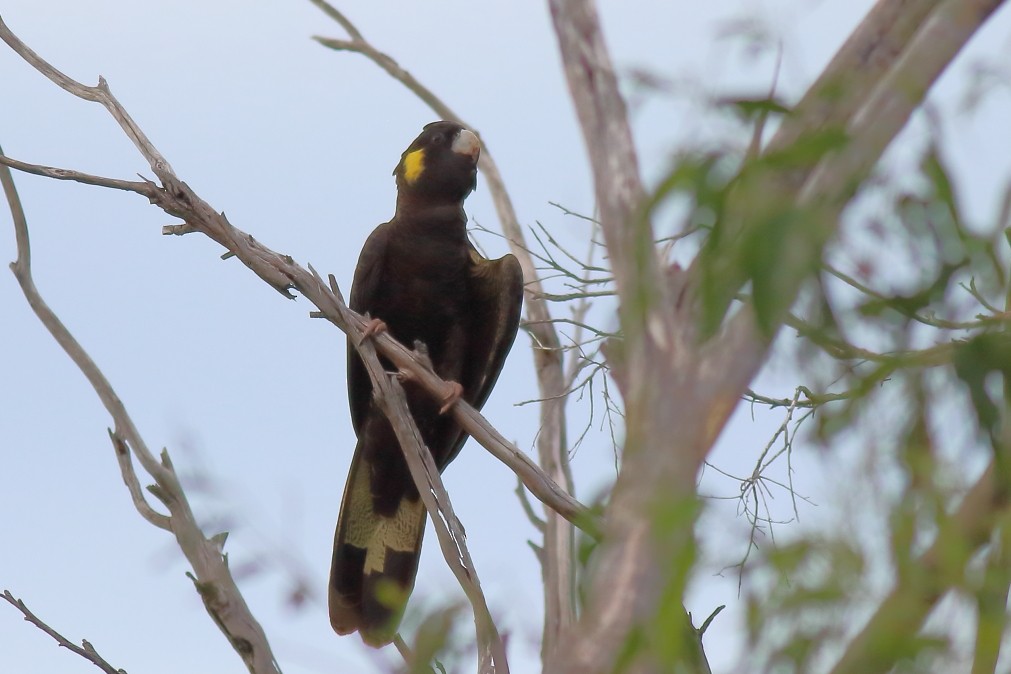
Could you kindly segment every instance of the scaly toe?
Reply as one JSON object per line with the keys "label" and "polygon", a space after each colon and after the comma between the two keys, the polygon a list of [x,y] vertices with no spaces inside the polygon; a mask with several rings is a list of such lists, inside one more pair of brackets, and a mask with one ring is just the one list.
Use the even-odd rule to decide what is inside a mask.
{"label": "scaly toe", "polygon": [[379,333],[386,332],[388,328],[386,323],[380,319],[376,318],[370,318],[364,327],[362,338],[359,344]]}
{"label": "scaly toe", "polygon": [[462,396],[463,390],[462,385],[455,381],[447,382],[448,389],[446,394],[442,400],[443,404],[439,411],[440,414],[445,414],[453,407]]}

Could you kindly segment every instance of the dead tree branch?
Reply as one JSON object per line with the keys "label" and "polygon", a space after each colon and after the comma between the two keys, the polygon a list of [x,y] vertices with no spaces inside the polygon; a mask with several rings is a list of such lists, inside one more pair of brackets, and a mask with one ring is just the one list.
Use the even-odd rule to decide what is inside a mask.
{"label": "dead tree branch", "polygon": [[796,122],[782,126],[771,141],[768,151],[784,149],[798,140],[804,130],[845,126],[859,108],[866,104],[868,98],[891,68],[896,59],[938,3],[934,0],[880,0],[839,50],[830,63],[793,109],[791,116]]}
{"label": "dead tree branch", "polygon": [[107,674],[126,674],[125,670],[116,668],[98,654],[94,647],[86,640],[82,640],[82,647],[77,646],[71,642],[30,611],[21,599],[16,599],[9,590],[5,590],[2,597],[23,614],[25,621],[29,622],[54,639],[60,647],[64,647],[89,661]]}
{"label": "dead tree branch", "polygon": [[959,2],[949,1],[938,4],[877,84],[866,101],[854,111],[848,125],[850,141],[839,153],[826,159],[810,176],[800,191],[797,201],[802,205],[814,202],[829,201],[839,208],[851,198],[856,184],[867,175],[891,141],[906,124],[910,116],[920,105],[929,90],[966,43],[1001,4],[1004,0],[968,0]]}
{"label": "dead tree branch", "polygon": [[144,157],[149,161],[152,171],[160,177],[160,172],[172,173],[171,167],[112,94],[106,81],[100,76],[98,86],[90,87],[82,84],[65,75],[42,58],[13,34],[0,17],[0,38],[13,50],[34,68],[64,90],[84,100],[100,103],[106,108]]}
{"label": "dead tree branch", "polygon": [[[5,161],[0,150],[0,175],[14,215],[19,252],[18,261],[11,265],[30,303],[42,321],[92,383],[116,421],[117,431],[109,431],[124,479],[138,512],[153,525],[173,532],[196,573],[195,583],[208,611],[253,672],[278,671],[272,655],[268,662],[259,662],[252,655],[267,647],[265,634],[252,617],[230,575],[222,551],[223,539],[218,536],[208,539],[200,532],[166,451],[152,474],[159,486],[155,493],[173,514],[168,517],[157,512],[147,503],[130,459],[130,446],[140,447],[136,455],[150,454],[131,421],[111,386],[80,346],[45,305],[34,288],[30,273],[30,253],[27,225]],[[492,620],[459,524],[430,454],[420,443],[420,436],[407,408],[402,389],[383,372],[370,339],[360,350],[371,374],[382,373],[373,383],[380,396],[380,403],[397,432],[414,477],[419,481],[419,490],[433,519],[444,555],[474,607],[479,647],[479,672],[509,673],[504,647]],[[350,312],[336,295],[326,290],[322,295],[330,299],[328,313]],[[233,631],[235,623],[246,623],[262,641],[262,645]],[[361,323],[350,323],[345,315],[343,322],[357,342],[361,342]],[[260,669],[267,664],[273,669]]]}
{"label": "dead tree branch", "polygon": [[59,180],[71,181],[90,185],[130,191],[150,196],[154,194],[153,186],[145,182],[127,181],[88,174],[76,171],[27,163],[4,156],[0,160],[7,166],[26,173]]}

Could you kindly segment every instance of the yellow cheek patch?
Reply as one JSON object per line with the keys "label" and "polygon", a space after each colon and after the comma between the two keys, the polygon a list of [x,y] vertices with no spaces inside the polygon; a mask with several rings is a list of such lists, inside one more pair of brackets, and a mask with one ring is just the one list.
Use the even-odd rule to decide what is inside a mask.
{"label": "yellow cheek patch", "polygon": [[424,169],[424,165],[425,153],[424,149],[419,149],[407,154],[404,158],[404,175],[405,181],[409,184],[413,184],[420,176]]}

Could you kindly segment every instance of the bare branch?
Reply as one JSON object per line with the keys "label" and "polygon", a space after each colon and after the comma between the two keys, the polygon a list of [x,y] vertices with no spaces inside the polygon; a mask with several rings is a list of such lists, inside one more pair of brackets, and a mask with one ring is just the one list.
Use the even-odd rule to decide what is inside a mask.
{"label": "bare branch", "polygon": [[597,219],[574,211],[558,203],[549,201],[548,203],[558,209],[564,214],[583,220],[587,221],[595,225],[600,225],[600,221]]}
{"label": "bare branch", "polygon": [[399,633],[394,634],[393,643],[398,652],[407,665],[410,666],[414,659],[413,654],[410,648]]}
{"label": "bare branch", "polygon": [[796,106],[791,116],[794,121],[781,127],[770,144],[769,150],[782,149],[797,141],[806,130],[846,125],[889,71],[897,58],[937,4],[937,0],[879,0]]}
{"label": "bare branch", "polygon": [[800,205],[827,201],[841,205],[851,197],[856,185],[865,177],[898,132],[904,127],[913,111],[919,107],[928,90],[970,38],[1001,4],[1004,0],[967,0],[960,2],[936,3],[932,13],[877,85],[866,102],[854,112],[850,126],[850,142],[835,156],[828,158],[813,172],[798,195]]}
{"label": "bare branch", "polygon": [[40,57],[12,33],[0,17],[0,38],[33,67],[67,92],[85,100],[101,103],[110,113],[138,149],[148,160],[153,172],[160,177],[163,172],[173,173],[171,167],[150,142],[144,134],[112,94],[104,78],[100,77],[98,86],[92,87],[86,86],[67,76]]}
{"label": "bare branch", "polygon": [[543,532],[545,528],[545,522],[534,511],[529,499],[527,498],[525,489],[521,481],[517,480],[517,486],[515,492],[523,510],[531,524],[538,530]]}
{"label": "bare branch", "polygon": [[172,531],[171,518],[155,511],[147,502],[133,466],[130,450],[125,440],[109,428],[108,432],[114,448],[124,481],[127,486],[135,507],[144,519],[153,525],[167,531]]}
{"label": "bare branch", "polygon": [[[31,273],[31,257],[27,223],[19,202],[13,182],[5,161],[0,171],[14,219],[18,249],[18,259],[10,266],[22,288],[30,305],[45,326],[77,365],[96,391],[112,417],[118,421],[122,420],[129,425],[128,435],[133,439],[139,436],[126,414],[125,409],[106,378],[63,324],[42,299],[34,285]],[[142,442],[133,447],[146,470],[157,478],[163,473],[162,466]]]}
{"label": "bare branch", "polygon": [[23,172],[59,180],[67,180],[92,185],[135,192],[151,198],[154,194],[155,188],[151,183],[143,182],[128,181],[92,175],[76,171],[26,163],[4,156],[0,156],[0,163]]}
{"label": "bare branch", "polygon": [[353,41],[364,42],[363,37],[351,21],[346,18],[342,13],[333,6],[324,0],[309,0],[329,17],[341,25],[344,29],[351,37]]}
{"label": "bare branch", "polygon": [[103,658],[99,654],[87,640],[82,640],[82,647],[78,647],[48,625],[29,610],[22,600],[14,598],[9,590],[5,590],[2,596],[9,603],[22,613],[25,621],[30,622],[55,640],[60,646],[64,647],[89,661],[107,674],[126,674],[125,670],[115,668]]}
{"label": "bare branch", "polygon": [[[768,477],[765,473],[772,464],[785,453],[789,459],[793,441],[789,427],[801,395],[807,390],[799,386],[790,401],[783,421],[766,444],[756,461],[751,474],[745,477],[738,477],[706,461],[706,465],[722,475],[732,479],[738,483],[738,494],[723,498],[732,498],[740,501],[740,511],[744,512],[751,524],[747,546],[742,557],[737,563],[724,567],[723,571],[730,569],[738,569],[738,593],[743,589],[744,571],[753,550],[757,550],[759,546],[756,537],[761,525],[766,525],[770,534],[773,535],[773,525],[782,523],[773,519],[771,511],[768,509],[765,495],[771,495],[770,485],[783,489],[789,493],[794,505],[794,516],[799,517],[796,504],[797,495],[792,486],[792,477],[789,486]],[[780,437],[783,437],[782,447],[769,458],[773,446]],[[809,410],[794,427],[794,433],[801,422],[813,412]],[[761,500],[766,506],[764,516],[759,505],[761,491]]]}
{"label": "bare branch", "polygon": [[612,290],[605,290],[603,291],[581,291],[565,294],[543,293],[538,297],[554,302],[566,302],[574,300],[581,300],[605,297],[613,297],[616,293]]}
{"label": "bare branch", "polygon": [[[39,319],[85,376],[115,422],[115,432],[110,431],[123,477],[139,513],[154,525],[171,531],[196,574],[195,582],[206,609],[253,674],[276,674],[279,670],[263,630],[250,611],[233,578],[219,544],[205,537],[197,523],[166,451],[157,459],[151,453],[122,402],[104,375],[83,348],[44,301],[35,286],[31,273],[31,259],[28,226],[7,164],[0,164],[0,177],[12,212],[19,257],[10,266],[29,304]],[[130,450],[156,482],[162,500],[169,509],[171,517],[158,514],[144,501],[129,455]]]}
{"label": "bare branch", "polygon": [[[659,268],[651,222],[642,211],[644,194],[625,106],[592,0],[548,0],[568,84],[589,156],[601,226],[619,300],[619,317],[623,339],[609,342],[606,355],[624,399],[627,419],[623,464],[607,511],[605,539],[597,552],[584,612],[548,664],[551,672],[606,672],[617,666],[616,655],[628,645],[631,632],[652,622],[669,587],[668,579],[676,562],[672,552],[693,546],[692,519],[679,520],[676,530],[655,531],[653,521],[658,507],[690,508],[695,498],[694,478],[698,465],[692,459],[699,453],[708,429],[699,428],[699,422],[712,416],[693,395],[697,374],[683,367],[694,359],[694,342],[687,338],[690,318],[679,323],[671,310],[676,293]],[[663,637],[680,646],[678,666],[706,672],[705,656],[686,611],[680,617],[684,632]],[[642,648],[622,664],[630,671],[651,671],[650,657]]]}

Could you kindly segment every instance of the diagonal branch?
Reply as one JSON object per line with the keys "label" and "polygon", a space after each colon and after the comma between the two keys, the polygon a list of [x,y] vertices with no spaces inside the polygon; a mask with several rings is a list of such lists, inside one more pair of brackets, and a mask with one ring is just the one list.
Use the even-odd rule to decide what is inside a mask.
{"label": "diagonal branch", "polygon": [[[157,513],[144,498],[130,459],[130,445],[145,447],[121,403],[109,410],[117,422],[117,429],[127,428],[126,437],[118,431],[110,433],[124,479],[138,512],[152,524],[175,533],[181,548],[194,567],[198,591],[212,617],[246,661],[251,672],[278,671],[272,655],[269,660],[255,659],[252,655],[263,650],[258,643],[235,631],[234,622],[252,627],[266,646],[265,636],[248,611],[227,570],[218,537],[206,539],[197,526],[166,452],[155,476],[158,488],[155,492],[173,514],[170,518]],[[380,403],[394,426],[423,499],[432,517],[445,557],[473,606],[477,630],[481,673],[509,674],[504,645],[493,623],[459,524],[430,454],[420,443],[420,435],[409,414],[401,388],[383,373],[370,340],[361,350],[372,375],[379,373],[373,387],[381,392]],[[87,375],[103,400],[119,401],[111,386],[80,346],[39,297],[31,280],[29,242],[26,222],[6,164],[12,163],[19,168],[33,166],[20,162],[1,161],[0,175],[14,215],[20,257],[12,266],[33,308],[72,358]],[[340,315],[342,309],[351,314],[335,294],[324,289],[322,296],[330,301],[326,311]],[[361,341],[361,324],[348,323],[346,316],[342,325],[350,326],[356,343]],[[152,184],[140,183],[153,201],[162,196]],[[92,184],[115,186],[107,179],[96,179]],[[203,566],[216,560],[220,563],[208,573]]]}
{"label": "diagonal branch", "polygon": [[[140,184],[125,183],[122,187],[146,197],[163,210],[186,221],[193,231],[199,231],[221,244],[246,266],[278,291],[290,298],[289,288],[295,288],[324,312],[332,322],[341,320],[323,309],[319,287],[313,276],[290,257],[268,249],[248,234],[231,225],[223,214],[217,212],[172,173],[158,151],[148,142],[137,147],[152,166],[158,164],[162,188],[147,182]],[[597,530],[596,519],[587,508],[574,499],[516,447],[507,441],[472,407],[461,400],[454,408],[454,417],[468,433],[517,474],[531,493],[547,506],[578,526],[595,535]],[[396,365],[410,371],[433,396],[440,396],[446,385],[406,348],[384,334],[375,341],[381,352]],[[0,18],[0,39],[27,49],[9,30]],[[50,72],[59,72],[32,52],[35,61],[31,64],[52,79]],[[108,98],[117,121],[130,118],[114,98]],[[146,470],[157,470],[157,461],[140,456]],[[71,80],[77,88],[87,88]],[[110,182],[114,179],[101,179]]]}
{"label": "diagonal branch", "polygon": [[88,174],[76,171],[27,163],[5,156],[0,155],[0,163],[23,172],[53,179],[71,181],[90,185],[135,192],[146,196],[153,197],[155,187],[148,182],[127,181]]}
{"label": "diagonal branch", "polygon": [[108,432],[114,448],[124,482],[127,487],[134,505],[141,516],[153,525],[161,529],[172,532],[172,519],[154,510],[146,499],[134,468],[129,446],[123,437],[110,429]]}
{"label": "diagonal branch", "polygon": [[967,42],[1001,4],[1003,0],[950,0],[938,4],[890,69],[882,77],[865,103],[853,113],[848,126],[850,140],[840,152],[824,161],[806,181],[798,196],[802,205],[825,200],[841,208],[852,196],[856,188],[876,163],[892,140],[905,125],[912,114],[921,104],[928,91]]}
{"label": "diagonal branch", "polygon": [[3,592],[2,598],[22,613],[25,621],[29,622],[54,639],[61,646],[86,659],[107,674],[125,674],[124,670],[116,668],[101,657],[91,644],[86,640],[82,640],[82,647],[77,646],[71,642],[31,612],[21,599],[16,599],[8,589]]}
{"label": "diagonal branch", "polygon": [[33,67],[67,92],[85,100],[100,103],[107,109],[138,149],[149,161],[152,171],[160,177],[162,172],[172,173],[171,167],[155,148],[143,132],[113,96],[104,78],[99,77],[99,85],[92,87],[86,86],[70,78],[47,62],[14,35],[0,17],[0,38]]}
{"label": "diagonal branch", "polygon": [[773,151],[788,147],[799,139],[805,131],[836,126],[845,127],[857,110],[863,107],[882,79],[887,75],[895,61],[937,4],[937,0],[880,0],[838,51],[829,64],[792,110],[790,122],[783,125],[770,142],[768,150]]}

